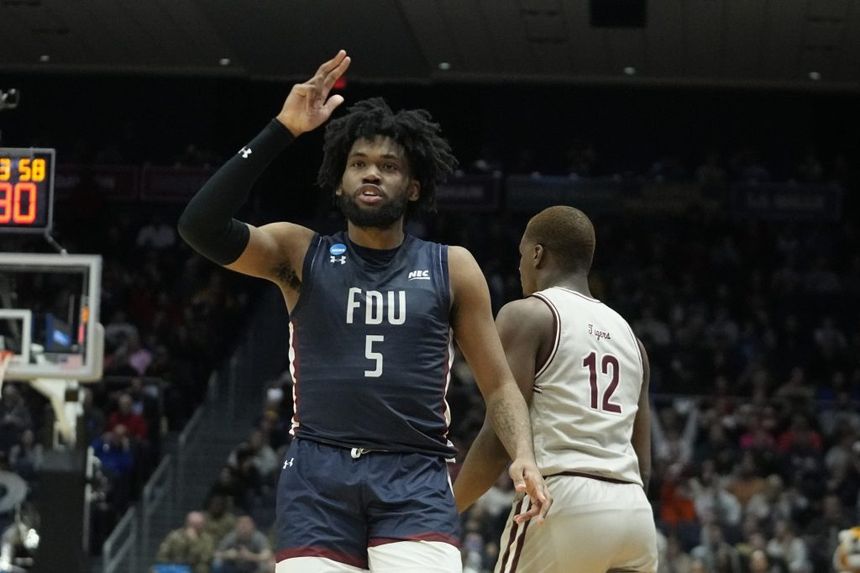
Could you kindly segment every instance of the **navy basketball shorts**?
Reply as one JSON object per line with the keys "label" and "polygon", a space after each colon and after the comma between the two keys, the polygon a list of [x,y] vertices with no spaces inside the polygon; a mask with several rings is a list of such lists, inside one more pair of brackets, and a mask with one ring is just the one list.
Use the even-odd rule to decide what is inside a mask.
{"label": "navy basketball shorts", "polygon": [[414,453],[365,452],[330,446],[309,440],[295,439],[288,450],[278,484],[276,532],[277,561],[299,557],[321,557],[363,569],[368,568],[368,548],[401,541],[443,542],[459,548],[460,523],[454,502],[446,463],[443,458]]}

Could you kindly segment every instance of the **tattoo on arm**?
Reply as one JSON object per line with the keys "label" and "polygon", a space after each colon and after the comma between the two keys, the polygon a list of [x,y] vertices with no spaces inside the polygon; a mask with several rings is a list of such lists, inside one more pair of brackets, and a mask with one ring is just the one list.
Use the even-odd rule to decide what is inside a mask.
{"label": "tattoo on arm", "polygon": [[287,286],[293,290],[299,291],[301,287],[301,282],[293,268],[287,262],[281,262],[275,267],[274,272],[280,283]]}
{"label": "tattoo on arm", "polygon": [[528,415],[528,410],[516,404],[515,396],[508,394],[499,397],[491,407],[487,409],[496,434],[502,442],[512,459],[516,457],[518,448],[523,445],[521,440],[531,448],[531,428]]}

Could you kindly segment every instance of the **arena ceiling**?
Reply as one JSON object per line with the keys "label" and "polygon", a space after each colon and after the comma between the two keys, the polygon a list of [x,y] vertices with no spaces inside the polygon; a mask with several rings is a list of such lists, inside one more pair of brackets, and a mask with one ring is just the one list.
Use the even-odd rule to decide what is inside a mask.
{"label": "arena ceiling", "polygon": [[0,72],[92,72],[235,76],[264,79],[302,79],[321,61],[343,46],[355,59],[349,78],[369,82],[410,81],[640,83],[655,85],[715,85],[860,90],[860,0],[648,0],[645,27],[592,27],[589,0],[0,0]]}

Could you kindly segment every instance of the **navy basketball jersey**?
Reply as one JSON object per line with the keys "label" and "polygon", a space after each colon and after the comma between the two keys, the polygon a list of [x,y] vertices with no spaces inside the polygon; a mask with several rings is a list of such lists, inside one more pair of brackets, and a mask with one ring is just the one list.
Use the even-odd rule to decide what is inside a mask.
{"label": "navy basketball jersey", "polygon": [[332,445],[403,452],[417,452],[450,457],[457,453],[446,437],[450,418],[446,398],[453,352],[449,320],[450,304],[447,247],[408,235],[397,249],[383,251],[364,248],[351,243],[344,232],[329,236],[315,235],[304,260],[301,294],[290,317],[290,366],[294,381],[295,414],[291,432],[296,436]]}

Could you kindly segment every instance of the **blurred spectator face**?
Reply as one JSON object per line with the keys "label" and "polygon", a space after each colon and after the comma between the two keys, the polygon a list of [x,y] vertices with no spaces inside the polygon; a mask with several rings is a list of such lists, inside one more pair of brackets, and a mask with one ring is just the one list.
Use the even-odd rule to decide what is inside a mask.
{"label": "blurred spectator face", "polygon": [[106,440],[111,446],[115,447],[119,447],[123,445],[123,440],[127,437],[128,433],[127,428],[121,424],[117,424],[112,430],[106,433],[107,438]]}
{"label": "blurred spectator face", "polygon": [[757,550],[765,550],[767,544],[767,540],[764,535],[760,532],[756,532],[751,535],[749,539],[750,545]]}
{"label": "blurred spectator face", "polygon": [[791,536],[792,532],[790,526],[788,522],[784,520],[778,520],[774,527],[774,536],[779,539],[783,539]]}
{"label": "blurred spectator face", "polygon": [[742,461],[738,468],[739,475],[743,478],[754,478],[757,472],[757,465],[752,451],[746,451],[743,455]]}
{"label": "blurred spectator face", "polygon": [[260,450],[264,445],[263,433],[258,430],[254,430],[251,434],[249,438],[249,447],[255,452]]}
{"label": "blurred spectator face", "polygon": [[21,444],[26,447],[31,447],[35,441],[35,437],[33,431],[28,429],[23,432],[21,436]]}
{"label": "blurred spectator face", "polygon": [[827,495],[823,501],[823,514],[825,518],[835,520],[837,521],[841,519],[843,511],[842,503],[839,497],[834,495]]}
{"label": "blurred spectator face", "polygon": [[9,384],[4,384],[2,387],[2,400],[4,404],[8,407],[13,407],[19,402],[20,398],[17,388]]}
{"label": "blurred spectator face", "polygon": [[132,413],[133,400],[130,395],[126,394],[122,394],[119,399],[118,404],[119,409],[120,413],[124,415],[128,415]]}
{"label": "blurred spectator face", "polygon": [[186,530],[190,533],[199,534],[203,531],[205,524],[205,516],[200,512],[195,511],[189,513],[186,518]]}
{"label": "blurred spectator face", "polygon": [[720,526],[714,523],[708,527],[708,540],[711,546],[715,547],[721,545],[723,541],[723,534],[722,530]]}
{"label": "blurred spectator face", "polygon": [[219,518],[225,514],[227,509],[227,501],[224,496],[216,495],[210,498],[207,509],[209,514],[213,517]]}
{"label": "blurred spectator face", "polygon": [[236,526],[236,532],[238,537],[242,539],[250,539],[256,529],[254,522],[249,516],[242,516],[237,519]]}
{"label": "blurred spectator face", "polygon": [[766,552],[760,549],[757,549],[750,554],[749,569],[750,573],[765,573],[769,570],[770,566]]}

